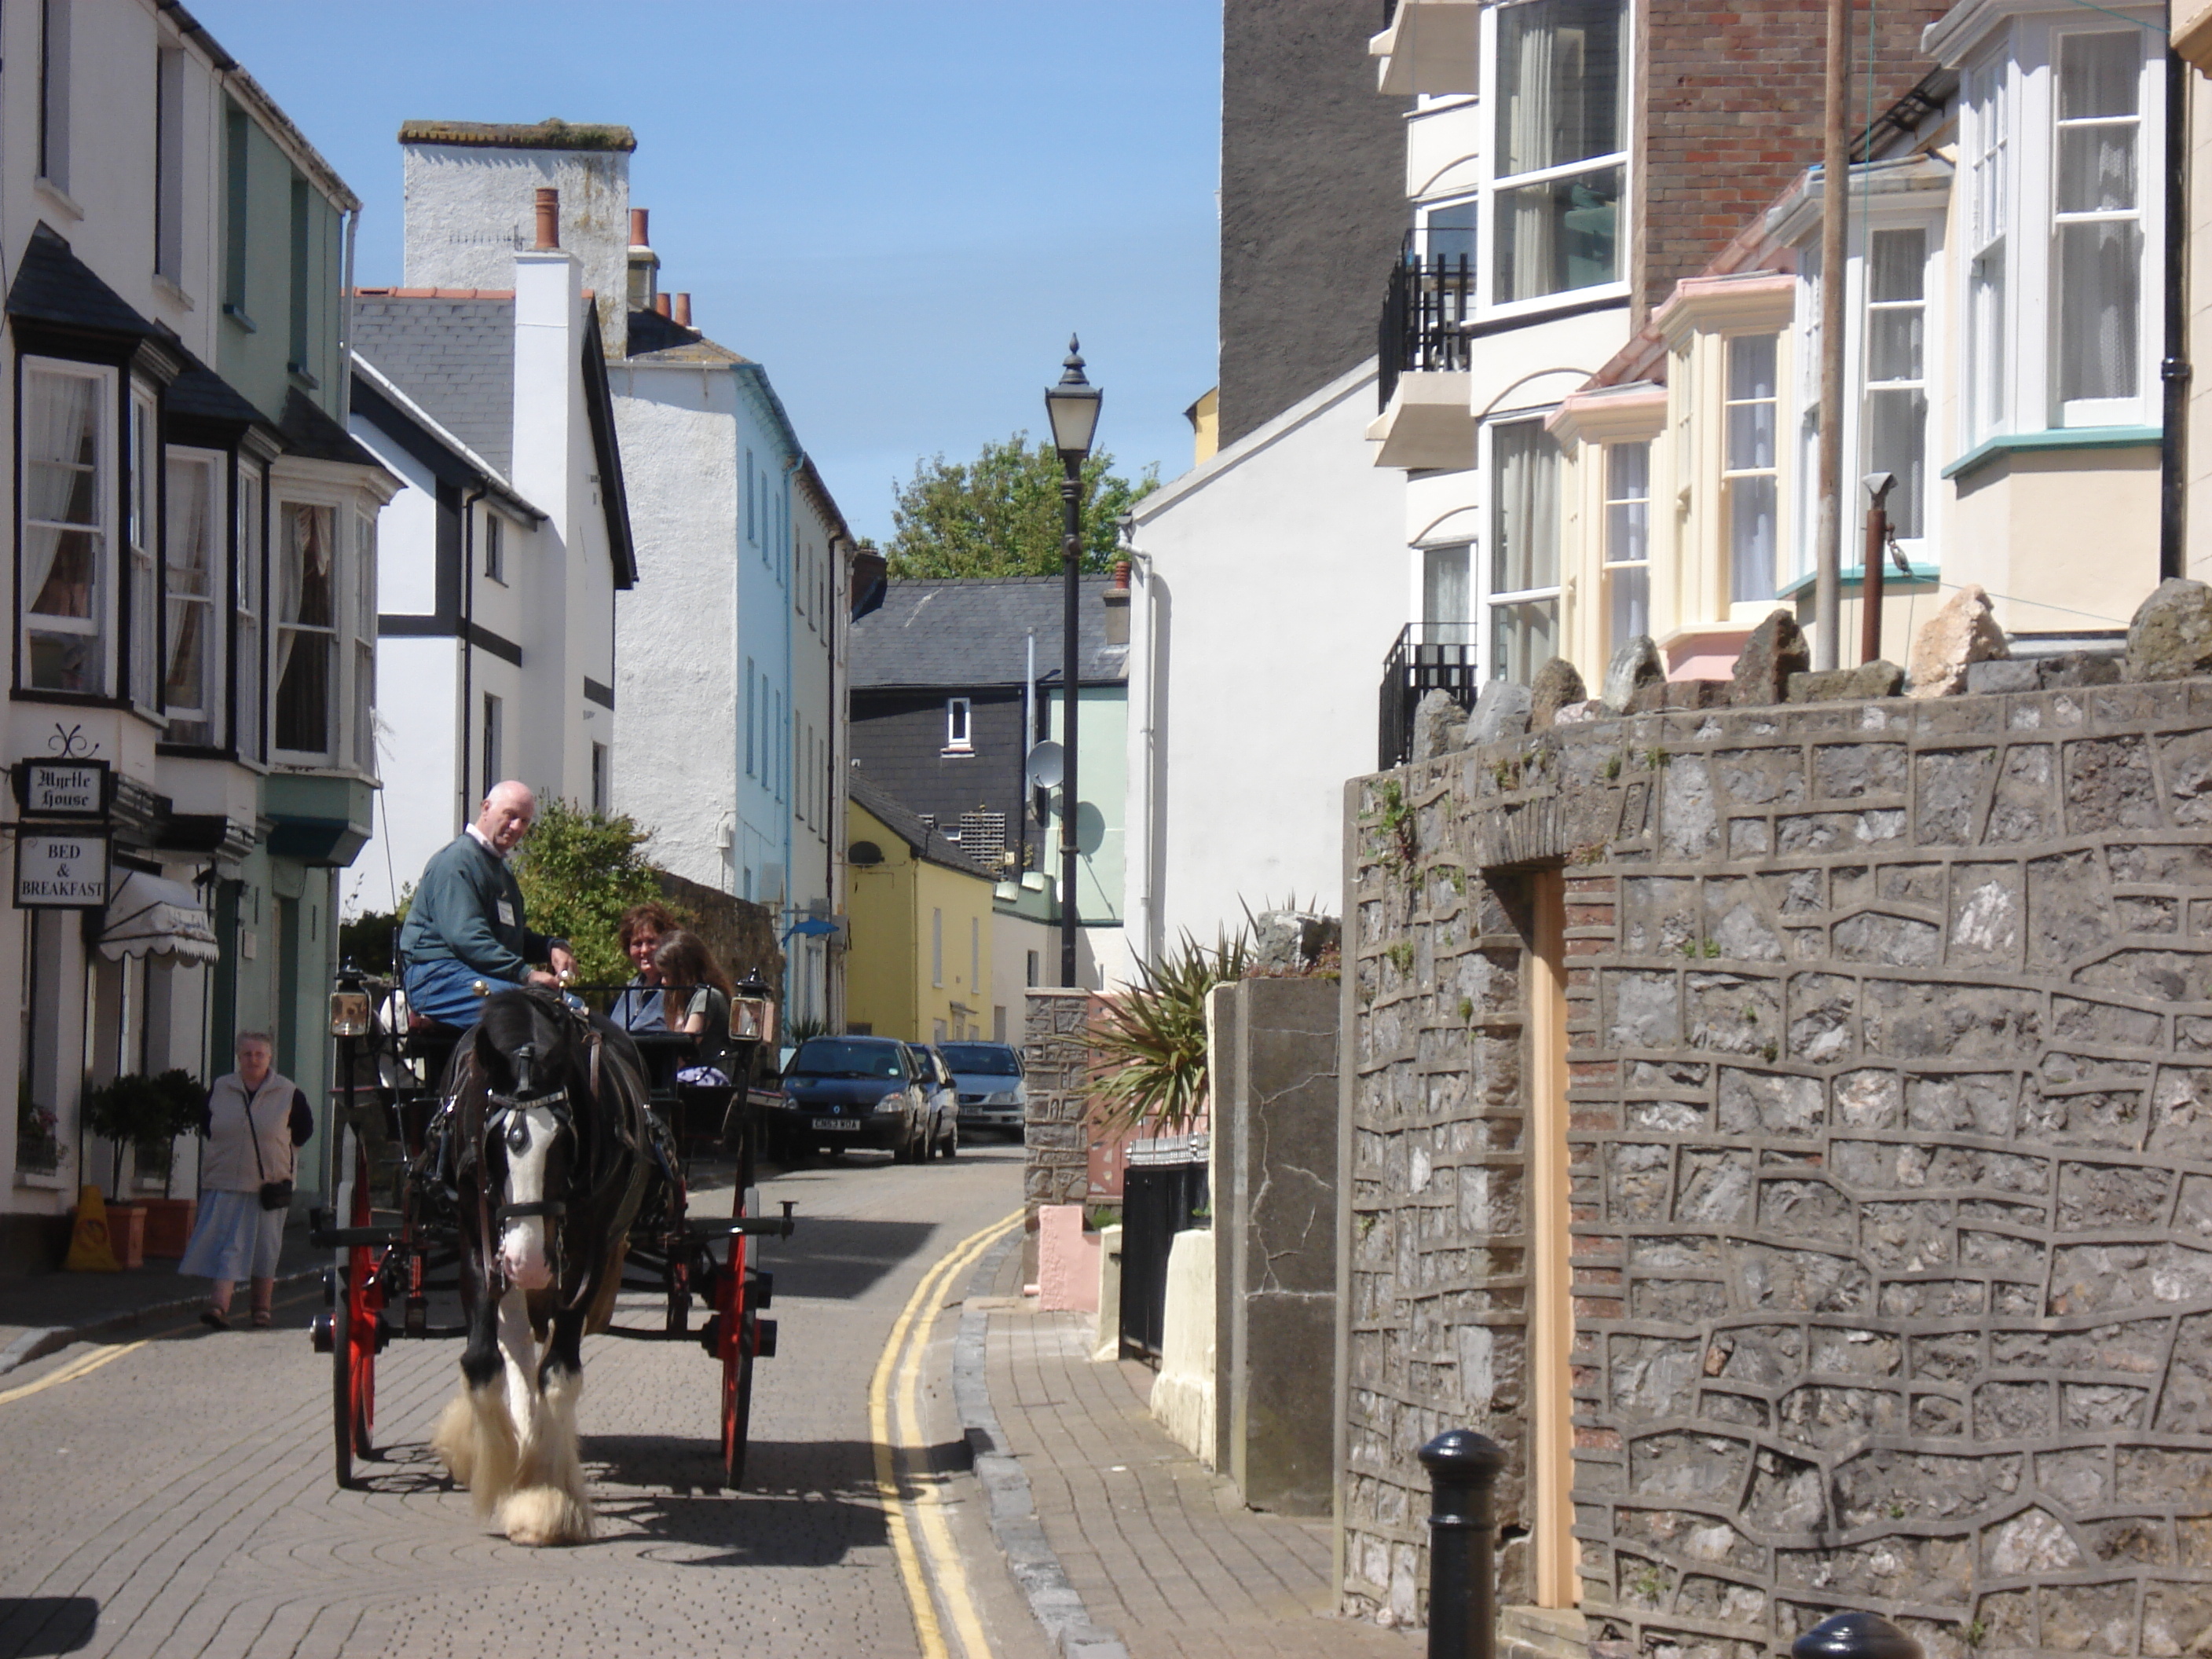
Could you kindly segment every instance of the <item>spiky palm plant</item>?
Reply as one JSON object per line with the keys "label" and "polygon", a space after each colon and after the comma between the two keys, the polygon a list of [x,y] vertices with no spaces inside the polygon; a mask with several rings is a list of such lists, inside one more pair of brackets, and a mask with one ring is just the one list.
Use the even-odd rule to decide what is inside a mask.
{"label": "spiky palm plant", "polygon": [[1213,947],[1203,945],[1188,933],[1157,963],[1137,964],[1136,983],[1107,998],[1104,1017],[1093,1027],[1091,1042],[1093,1072],[1104,1128],[1123,1130],[1150,1118],[1170,1133],[1188,1126],[1205,1102],[1209,1085],[1205,1002],[1213,987],[1244,978],[1249,964],[1249,939],[1242,929],[1233,936],[1221,932]]}

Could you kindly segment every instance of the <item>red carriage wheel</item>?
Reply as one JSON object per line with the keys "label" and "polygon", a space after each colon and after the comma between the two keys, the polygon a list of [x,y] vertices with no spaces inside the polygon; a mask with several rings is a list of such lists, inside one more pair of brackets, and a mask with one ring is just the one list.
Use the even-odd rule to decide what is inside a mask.
{"label": "red carriage wheel", "polygon": [[745,1239],[742,1235],[731,1238],[728,1261],[715,1279],[715,1300],[718,1320],[718,1346],[723,1366],[721,1394],[721,1445],[726,1490],[737,1490],[743,1481],[749,1425],[755,1346],[754,1316],[745,1305]]}
{"label": "red carriage wheel", "polygon": [[[374,1279],[374,1253],[368,1246],[354,1245],[343,1249],[344,1268],[334,1302],[331,1350],[333,1367],[333,1422],[337,1483],[343,1487],[353,1486],[353,1461],[373,1455],[374,1369],[380,1310],[383,1298]],[[354,1162],[351,1200],[345,1224],[364,1229],[373,1224],[367,1147],[357,1133],[352,1135]]]}

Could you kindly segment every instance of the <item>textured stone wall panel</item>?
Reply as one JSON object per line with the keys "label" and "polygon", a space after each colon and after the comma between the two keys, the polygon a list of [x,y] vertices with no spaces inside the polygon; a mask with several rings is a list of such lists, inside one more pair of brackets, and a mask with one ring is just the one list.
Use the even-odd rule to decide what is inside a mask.
{"label": "textured stone wall panel", "polygon": [[[1665,714],[1571,727],[1361,781],[1352,813],[1352,1237],[1345,1598],[1357,1608],[1417,1609],[1425,1573],[1425,1487],[1413,1452],[1441,1426],[1474,1425],[1507,1447],[1500,1518],[1524,1528],[1526,869],[1566,868],[1576,1535],[1596,1652],[1764,1656],[1838,1607],[1872,1607],[1901,1619],[1934,1656],[2212,1651],[2212,683],[2186,682],[1964,699]],[[1526,1595],[1527,1548],[1509,1531],[1500,1594]]]}

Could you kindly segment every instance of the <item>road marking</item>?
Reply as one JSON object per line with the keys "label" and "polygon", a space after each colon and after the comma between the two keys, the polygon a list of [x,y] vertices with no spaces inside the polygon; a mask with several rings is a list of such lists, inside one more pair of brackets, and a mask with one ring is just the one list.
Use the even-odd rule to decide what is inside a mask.
{"label": "road marking", "polygon": [[36,1381],[0,1393],[0,1406],[32,1395],[55,1386],[72,1381],[148,1345],[154,1338],[147,1338],[118,1346],[97,1351],[69,1363]]}
{"label": "road marking", "polygon": [[[951,1659],[930,1582],[914,1539],[907,1501],[901,1493],[895,1465],[896,1450],[920,1449],[915,1382],[927,1346],[927,1336],[945,1285],[1023,1218],[1019,1210],[961,1241],[926,1273],[896,1321],[871,1383],[869,1403],[877,1486],[925,1659]],[[949,1613],[968,1659],[990,1659],[990,1650],[966,1577],[941,1511],[933,1501],[927,1507],[915,1506],[915,1516]],[[895,1382],[900,1391],[901,1443],[895,1448],[890,1428],[890,1399]],[[926,1308],[930,1318],[908,1351],[908,1338]]]}

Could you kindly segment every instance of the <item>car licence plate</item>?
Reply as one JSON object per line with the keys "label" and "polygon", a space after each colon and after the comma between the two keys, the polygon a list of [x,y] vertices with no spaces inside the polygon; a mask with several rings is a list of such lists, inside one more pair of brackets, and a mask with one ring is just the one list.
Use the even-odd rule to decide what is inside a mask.
{"label": "car licence plate", "polygon": [[817,1118],[811,1121],[811,1128],[817,1132],[859,1132],[863,1127],[860,1121],[854,1120]]}

